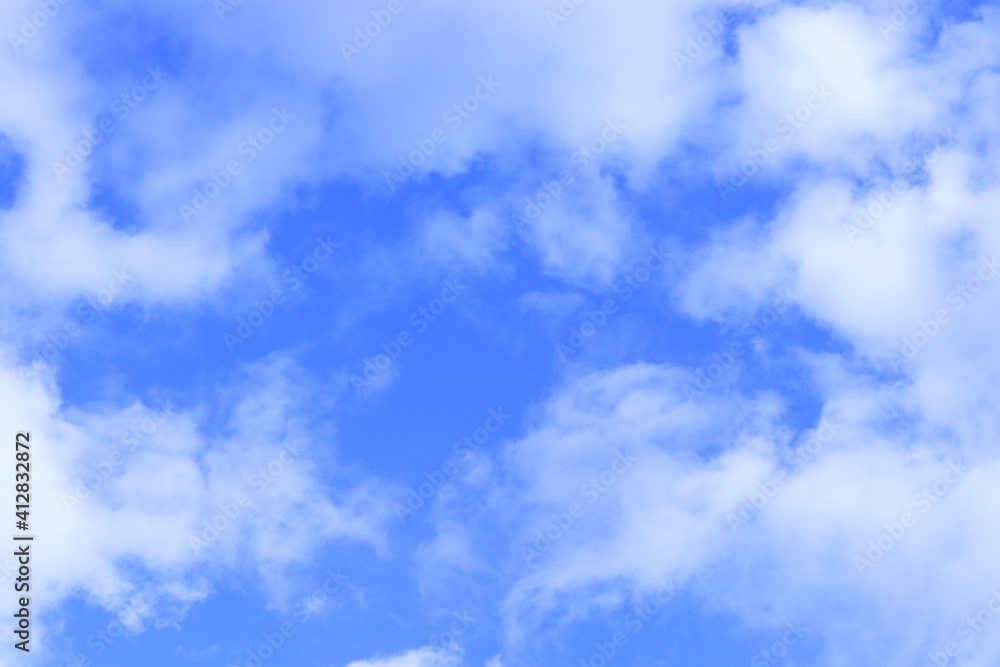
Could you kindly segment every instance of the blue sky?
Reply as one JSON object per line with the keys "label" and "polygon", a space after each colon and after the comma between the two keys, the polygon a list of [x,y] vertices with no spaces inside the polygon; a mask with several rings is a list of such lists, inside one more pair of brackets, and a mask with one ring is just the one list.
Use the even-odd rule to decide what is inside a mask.
{"label": "blue sky", "polygon": [[[709,3],[522,0],[486,6],[452,1],[299,2],[10,0],[0,10],[0,392],[4,433],[33,432],[31,654],[0,644],[0,664],[368,667],[993,665],[1000,656],[997,504],[997,292],[1000,12],[995,4],[910,0]],[[0,606],[9,619],[17,608],[10,557],[0,558]],[[3,457],[0,473],[13,481],[14,458]]]}

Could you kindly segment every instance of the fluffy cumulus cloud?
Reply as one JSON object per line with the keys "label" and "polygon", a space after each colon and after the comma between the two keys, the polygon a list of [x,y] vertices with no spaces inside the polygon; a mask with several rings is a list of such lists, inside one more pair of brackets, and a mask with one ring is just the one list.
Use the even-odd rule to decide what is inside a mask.
{"label": "fluffy cumulus cloud", "polygon": [[[812,428],[796,433],[783,425],[785,407],[777,396],[756,396],[749,406],[724,399],[698,406],[683,397],[687,373],[666,367],[636,366],[579,378],[549,401],[537,426],[502,451],[507,482],[498,489],[486,478],[466,490],[498,499],[484,524],[509,526],[501,559],[510,581],[501,607],[513,645],[529,651],[533,642],[551,641],[528,632],[548,614],[604,613],[668,591],[668,600],[679,590],[699,598],[712,609],[735,611],[748,623],[778,627],[788,619],[802,619],[828,644],[824,661],[865,655],[886,663],[958,640],[951,624],[936,624],[942,613],[957,623],[989,602],[994,579],[990,554],[996,549],[991,478],[1000,462],[989,445],[944,436],[926,423],[903,432],[886,416],[918,402],[911,390],[886,390],[849,376],[836,360],[811,358],[807,364],[824,377],[826,406]],[[446,549],[429,547],[427,568],[454,567]],[[440,542],[451,541],[449,531],[469,528],[442,511]],[[975,647],[976,654],[991,655],[996,646],[988,639]],[[495,542],[482,547],[479,558],[495,559]]]}
{"label": "fluffy cumulus cloud", "polygon": [[[555,607],[569,614],[650,591],[666,580],[678,580],[712,608],[734,610],[749,623],[781,623],[783,619],[806,617],[824,647],[817,659],[826,664],[862,660],[888,664],[952,660],[959,650],[970,664],[985,664],[998,648],[989,628],[995,522],[989,511],[998,421],[986,398],[995,388],[999,358],[989,329],[995,311],[997,260],[991,211],[996,193],[992,121],[979,120],[978,105],[958,102],[994,78],[995,44],[986,35],[999,16],[988,6],[966,21],[946,21],[933,36],[914,36],[929,20],[906,11],[844,6],[774,7],[738,31],[733,86],[742,96],[722,117],[736,140],[718,155],[719,192],[737,198],[742,188],[785,186],[772,214],[736,218],[693,253],[673,289],[685,312],[731,326],[787,289],[802,317],[838,341],[837,355],[802,347],[793,353],[798,371],[819,393],[823,403],[808,431],[790,433],[779,402],[755,396],[749,417],[744,406],[687,402],[678,370],[635,367],[580,379],[551,401],[541,424],[499,458],[509,478],[496,509],[521,529],[507,554],[515,573],[503,606],[518,642],[528,642],[523,620]],[[602,465],[610,482],[619,450],[637,461],[627,484],[601,484]],[[743,160],[748,166],[738,179],[729,175]],[[442,520],[443,531],[459,529],[457,522]]]}
{"label": "fluffy cumulus cloud", "polygon": [[[32,431],[32,528],[39,534],[36,639],[54,665],[84,645],[89,631],[72,628],[80,606],[99,606],[137,637],[169,626],[181,632],[177,656],[252,654],[252,660],[373,667],[527,664],[730,664],[771,664],[792,652],[789,664],[993,664],[1000,652],[997,533],[1000,346],[994,333],[1000,298],[999,173],[1000,11],[995,2],[900,1],[607,3],[573,0],[296,3],[9,0],[0,10],[4,47],[0,52],[0,418],[6,434]],[[294,602],[319,564],[337,560],[350,574],[350,602]],[[200,609],[247,608],[251,600],[262,612],[208,646],[187,623]],[[516,415],[488,428],[480,415],[502,403]],[[650,248],[665,248],[658,269],[642,268]],[[0,475],[13,480],[15,460],[2,457]],[[0,575],[9,584],[17,570],[8,556]]]}

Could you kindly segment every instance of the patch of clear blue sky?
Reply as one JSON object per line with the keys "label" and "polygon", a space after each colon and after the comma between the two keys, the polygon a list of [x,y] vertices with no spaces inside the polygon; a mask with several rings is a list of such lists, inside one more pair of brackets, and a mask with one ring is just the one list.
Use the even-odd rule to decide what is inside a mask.
{"label": "patch of clear blue sky", "polygon": [[18,153],[7,135],[0,133],[0,209],[10,208],[16,200],[18,189],[23,183],[25,164],[23,157]]}

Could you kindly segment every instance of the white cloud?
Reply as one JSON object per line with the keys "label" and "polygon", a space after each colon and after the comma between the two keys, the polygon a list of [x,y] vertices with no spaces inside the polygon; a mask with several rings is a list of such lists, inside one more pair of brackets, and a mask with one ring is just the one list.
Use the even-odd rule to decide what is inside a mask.
{"label": "white cloud", "polygon": [[[614,608],[671,580],[713,606],[736,610],[748,625],[779,628],[787,619],[802,617],[828,646],[824,664],[835,664],[838,656],[914,654],[924,642],[946,641],[965,609],[977,609],[994,583],[991,552],[995,549],[996,519],[988,512],[994,492],[988,484],[1000,462],[994,452],[973,441],[952,443],[919,420],[911,430],[896,426],[885,416],[919,403],[914,391],[850,377],[842,363],[830,357],[804,360],[807,372],[821,377],[826,406],[816,431],[793,432],[786,425],[780,400],[762,394],[749,410],[729,400],[684,401],[682,385],[690,380],[683,371],[653,366],[633,366],[580,378],[564,387],[545,406],[534,429],[500,453],[506,481],[471,478],[464,483],[492,509],[479,525],[453,521],[447,505],[437,509],[439,541],[482,542],[478,558],[515,574],[505,586],[504,611],[512,648],[539,641],[538,630],[550,613],[568,620]],[[480,566],[432,546],[424,552],[428,571],[457,568],[468,576]],[[482,535],[502,525],[509,535],[498,561],[491,541]],[[614,466],[618,451],[628,452],[634,464]],[[870,550],[869,539],[876,543],[892,539],[884,553]],[[913,525],[899,529],[904,511],[911,513]],[[870,566],[859,567],[856,557],[873,558]],[[870,627],[880,628],[879,638],[867,636]]]}
{"label": "white cloud", "polygon": [[[334,468],[324,470],[321,484],[317,462],[332,460],[328,442],[311,432],[303,418],[304,386],[292,378],[298,372],[287,359],[275,358],[252,368],[232,386],[228,422],[214,434],[206,422],[206,406],[193,408],[100,405],[83,408],[64,407],[48,373],[31,380],[21,379],[8,360],[0,375],[0,390],[9,409],[4,412],[3,427],[12,434],[29,428],[32,433],[32,498],[31,529],[46,545],[33,556],[37,571],[49,573],[37,580],[38,596],[53,607],[75,593],[114,612],[126,613],[135,628],[181,616],[190,604],[206,598],[222,567],[233,573],[259,573],[268,594],[279,604],[289,593],[282,579],[286,567],[307,562],[322,547],[336,541],[365,543],[381,551],[384,523],[390,512],[387,495],[376,484],[350,479]],[[1,466],[12,480],[13,461],[11,456]]]}
{"label": "white cloud", "polygon": [[[618,273],[647,229],[631,213],[620,189],[658,190],[656,166],[689,148],[712,153],[693,172],[725,175],[776,136],[781,145],[750,178],[789,190],[771,216],[744,217],[714,234],[678,273],[675,289],[685,313],[727,323],[789,288],[801,312],[850,348],[844,356],[789,351],[842,430],[807,467],[790,475],[750,527],[734,533],[727,518],[809,437],[790,428],[781,396],[755,395],[748,415],[735,399],[684,400],[687,370],[640,364],[568,380],[545,406],[533,429],[460,482],[493,509],[489,527],[453,520],[445,493],[435,513],[440,535],[421,552],[428,571],[452,559],[469,571],[499,552],[513,565],[503,611],[516,644],[546,612],[577,618],[677,577],[712,605],[736,610],[749,624],[804,614],[814,619],[830,664],[927,652],[950,637],[940,618],[959,619],[985,602],[995,568],[995,404],[1000,353],[994,333],[1000,283],[982,280],[972,297],[953,298],[1000,249],[997,210],[998,10],[984,7],[972,20],[944,24],[934,40],[921,39],[923,13],[889,36],[878,28],[888,3],[781,6],[759,2],[755,21],[739,26],[732,56],[717,38],[685,69],[672,59],[715,13],[701,2],[582,5],[565,21],[550,23],[551,2],[523,0],[486,7],[444,0],[407,8],[350,62],[339,48],[368,17],[366,8],[305,1],[292,7],[243,3],[221,22],[205,3],[179,2],[152,9],[186,41],[199,70],[174,72],[83,163],[60,179],[53,168],[133,79],[94,75],[72,51],[71,34],[95,29],[93,14],[68,6],[19,53],[0,54],[0,79],[11,92],[0,105],[0,129],[26,159],[25,181],[11,210],[0,213],[5,339],[27,344],[21,321],[50,323],[77,296],[99,294],[122,268],[136,279],[119,301],[180,303],[214,296],[222,285],[266,271],[266,237],[251,216],[280,209],[293,185],[348,176],[389,197],[384,174],[444,127],[444,137],[413,171],[454,177],[474,168],[500,173],[507,186],[471,193],[468,214],[423,210],[415,232],[403,235],[405,269],[383,248],[359,260],[402,283],[409,267],[496,269],[514,237],[506,216],[546,192],[552,201],[519,232],[545,274],[577,288],[602,286]],[[32,424],[39,446],[38,531],[62,541],[37,557],[52,601],[80,591],[110,609],[139,608],[143,618],[172,617],[210,591],[206,558],[257,569],[279,598],[284,568],[333,539],[382,546],[386,505],[378,485],[349,479],[330,497],[306,455],[289,453],[295,443],[321,444],[297,415],[295,372],[281,361],[253,368],[240,384],[224,432],[211,434],[203,408],[175,411],[69,515],[60,502],[124,426],[157,416],[143,403],[68,410],[51,375],[22,380],[10,351],[0,376],[9,433]],[[915,493],[942,474],[950,457],[977,465],[868,572],[858,573],[853,559],[907,510]],[[139,218],[133,227],[86,206],[97,182],[115,182]],[[240,144],[269,125],[275,107],[287,106],[296,118],[250,160]],[[863,235],[845,230],[855,212],[896,182],[900,187]],[[452,664],[454,657],[426,648],[354,667]],[[579,147],[593,146],[611,117],[628,125],[600,156],[580,167]],[[538,538],[574,501],[587,504],[578,526],[548,543]],[[558,314],[572,307],[574,296],[555,290],[526,295],[521,304]],[[891,354],[909,356],[899,385],[872,379]],[[500,84],[452,124],[447,114],[493,76]],[[280,471],[245,508],[238,497],[256,490],[249,478],[280,458]],[[215,519],[233,524],[197,554],[188,540]],[[233,159],[242,168],[211,198],[205,188]],[[477,539],[499,526],[507,543],[486,555]],[[0,12],[13,26],[36,5],[11,1]],[[942,128],[957,128],[955,143],[924,160]],[[791,133],[782,137],[781,119],[805,106],[808,112]],[[608,469],[629,483],[585,486]],[[185,224],[179,205],[212,199]],[[544,188],[564,170],[575,177],[556,194]],[[983,660],[996,648],[986,636],[968,655]]]}
{"label": "white cloud", "polygon": [[406,653],[383,659],[356,661],[350,663],[345,667],[447,667],[458,664],[456,656],[450,652],[429,648],[413,649]]}
{"label": "white cloud", "polygon": [[439,264],[454,272],[455,266],[463,266],[476,271],[488,270],[494,266],[496,261],[496,251],[503,248],[506,244],[505,237],[508,232],[494,214],[487,210],[477,210],[469,216],[462,216],[449,212],[437,212],[423,222],[420,230],[422,250],[421,264]]}

